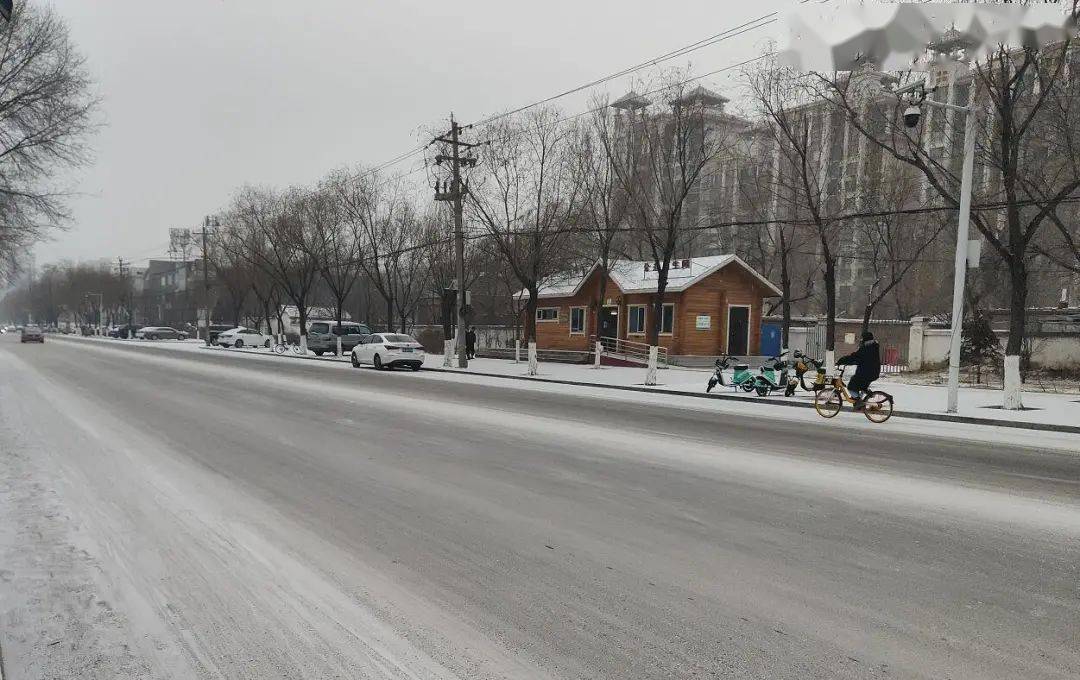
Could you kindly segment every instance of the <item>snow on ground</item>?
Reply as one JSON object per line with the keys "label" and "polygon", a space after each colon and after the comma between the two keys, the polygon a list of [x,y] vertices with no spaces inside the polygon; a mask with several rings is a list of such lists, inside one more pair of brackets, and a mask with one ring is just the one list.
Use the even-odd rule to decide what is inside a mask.
{"label": "snow on ground", "polygon": [[[470,361],[468,372],[455,369],[425,371],[421,373],[402,372],[414,380],[467,380],[474,384],[570,394],[581,397],[664,405],[708,413],[722,412],[759,416],[765,415],[804,422],[809,426],[876,427],[860,415],[846,411],[826,422],[811,408],[792,408],[771,404],[755,396],[731,392],[730,388],[718,387],[713,393],[737,394],[738,400],[704,399],[676,394],[680,392],[703,393],[710,373],[706,370],[673,368],[660,371],[657,392],[609,389],[613,386],[639,387],[643,385],[644,369],[621,367],[602,367],[549,363],[540,363],[538,380],[508,380],[502,376],[527,378],[527,365],[509,360],[479,359]],[[1077,434],[994,427],[964,423],[893,418],[886,426],[893,430],[949,438],[971,439],[1078,451]],[[961,415],[1002,420],[1069,425],[1080,425],[1080,406],[1074,395],[1025,394],[1025,404],[1041,410],[1014,412],[985,407],[995,405],[1000,394],[994,391],[961,388]],[[348,357],[310,356],[306,360],[291,353],[279,356],[260,348],[229,349],[218,347],[206,348],[201,341],[123,341],[93,338],[94,343],[104,348],[128,344],[201,354],[211,352],[271,364],[282,361],[303,361],[314,369],[352,370]],[[874,386],[893,393],[897,401],[897,410],[930,413],[945,413],[945,389],[940,387],[909,385],[881,381]],[[810,394],[799,391],[793,398],[773,397],[772,402],[797,401],[810,404]],[[425,368],[442,369],[443,355],[426,355]],[[586,385],[567,385],[544,380],[569,380],[590,383]]]}
{"label": "snow on ground", "polygon": [[[1029,423],[1068,425],[1080,425],[1080,396],[1073,394],[1055,394],[1039,392],[1024,392],[1025,411],[1008,411],[1001,409],[1002,391],[982,388],[961,388],[959,416]],[[598,369],[588,365],[541,363],[536,378],[580,382],[598,385],[644,387],[645,370],[640,368],[604,366]],[[915,385],[892,381],[886,378],[875,383],[874,387],[894,395],[896,411],[941,414],[946,413],[946,388],[942,386]],[[711,370],[672,367],[659,372],[659,382],[655,389],[673,391],[704,392]],[[468,372],[527,378],[527,364],[500,359],[477,359],[470,361]],[[128,341],[132,344],[167,347],[181,351],[218,351],[256,355],[268,355],[268,350],[261,348],[229,349],[217,347],[207,350],[199,340],[177,342],[161,341]],[[812,403],[812,395],[800,389],[793,398],[776,396],[772,399]],[[442,368],[442,355],[426,355],[425,368]],[[740,395],[750,401],[756,401],[756,397],[718,385],[715,393]],[[324,356],[322,360],[347,362],[348,358]],[[281,358],[300,358],[290,353]]]}

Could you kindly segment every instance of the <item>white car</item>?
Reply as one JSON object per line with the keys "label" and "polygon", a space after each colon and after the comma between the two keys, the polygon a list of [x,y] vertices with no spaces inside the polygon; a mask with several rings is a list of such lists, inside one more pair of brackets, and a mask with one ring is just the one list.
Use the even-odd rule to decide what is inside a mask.
{"label": "white car", "polygon": [[420,370],[424,360],[423,346],[409,335],[389,333],[376,333],[364,337],[353,349],[351,353],[351,359],[353,367],[359,367],[364,364],[369,364],[378,369],[388,369],[400,366],[406,366],[416,371]]}
{"label": "white car", "polygon": [[217,344],[221,346],[238,348],[247,347],[271,347],[273,341],[271,336],[264,334],[257,330],[241,327],[224,331],[217,336]]}

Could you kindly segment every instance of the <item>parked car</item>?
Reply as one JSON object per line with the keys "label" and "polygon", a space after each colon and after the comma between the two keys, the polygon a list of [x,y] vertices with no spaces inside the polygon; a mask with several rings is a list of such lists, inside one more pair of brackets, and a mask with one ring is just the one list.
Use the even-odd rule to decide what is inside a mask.
{"label": "parked car", "polygon": [[20,341],[24,343],[29,342],[35,342],[44,343],[44,334],[42,328],[36,325],[31,324],[23,327],[21,331]]}
{"label": "parked car", "polygon": [[349,352],[358,345],[364,336],[371,334],[371,330],[366,325],[354,322],[343,322],[339,325],[334,321],[313,321],[308,324],[308,349],[320,356],[326,352],[335,353],[337,344],[337,337],[341,338],[343,352]]}
{"label": "parked car", "polygon": [[217,344],[217,340],[221,333],[242,327],[231,324],[211,324],[209,333],[210,337],[210,341],[212,345]]}
{"label": "parked car", "polygon": [[377,369],[387,369],[405,365],[415,371],[419,371],[424,360],[423,346],[409,335],[389,333],[368,335],[351,351],[351,359],[353,367],[359,367],[364,364],[370,364]]}
{"label": "parked car", "polygon": [[233,347],[237,348],[248,347],[255,347],[259,346],[270,347],[273,341],[272,337],[264,334],[257,330],[242,327],[238,327],[220,333],[217,338],[217,344],[224,347]]}
{"label": "parked car", "polygon": [[108,330],[109,337],[118,338],[128,338],[135,337],[137,333],[142,327],[141,325],[133,324],[124,324],[126,325],[114,326]]}
{"label": "parked car", "polygon": [[135,338],[140,339],[152,340],[167,339],[185,339],[188,334],[170,327],[160,327],[148,326],[137,330],[135,334]]}

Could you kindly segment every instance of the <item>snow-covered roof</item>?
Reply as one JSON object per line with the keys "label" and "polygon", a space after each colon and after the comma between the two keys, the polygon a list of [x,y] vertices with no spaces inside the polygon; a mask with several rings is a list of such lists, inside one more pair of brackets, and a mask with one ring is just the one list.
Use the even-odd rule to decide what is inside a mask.
{"label": "snow-covered roof", "polygon": [[[780,289],[734,254],[719,255],[673,260],[669,269],[665,292],[681,292],[726,266],[733,264],[742,268],[776,296],[782,295]],[[618,261],[611,266],[609,273],[610,278],[624,294],[653,293],[657,291],[658,273],[651,261]],[[597,263],[584,274],[563,273],[551,278],[539,287],[538,298],[570,297],[577,294],[588,278],[601,265]],[[529,297],[528,291],[521,291],[518,296],[522,299]]]}

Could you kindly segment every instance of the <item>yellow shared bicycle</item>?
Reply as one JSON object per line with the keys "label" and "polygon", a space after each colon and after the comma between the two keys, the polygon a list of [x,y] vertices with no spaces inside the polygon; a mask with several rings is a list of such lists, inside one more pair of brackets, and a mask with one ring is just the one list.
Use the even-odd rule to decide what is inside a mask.
{"label": "yellow shared bicycle", "polygon": [[831,418],[837,415],[843,407],[843,402],[848,402],[861,411],[871,421],[875,423],[883,423],[891,417],[893,410],[893,398],[890,394],[877,390],[871,390],[866,393],[861,405],[861,409],[857,408],[859,402],[850,395],[844,381],[844,367],[840,366],[840,374],[832,376],[830,383],[817,392],[814,399],[814,407],[818,414],[826,418]]}

